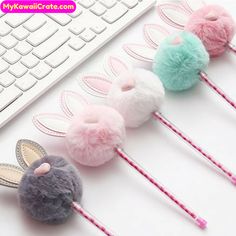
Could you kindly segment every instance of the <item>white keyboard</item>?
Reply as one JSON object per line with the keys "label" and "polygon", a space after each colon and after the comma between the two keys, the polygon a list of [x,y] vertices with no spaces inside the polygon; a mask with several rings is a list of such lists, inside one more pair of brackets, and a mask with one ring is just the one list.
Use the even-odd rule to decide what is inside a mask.
{"label": "white keyboard", "polygon": [[155,4],[155,0],[76,0],[77,8],[76,13],[68,14],[4,14],[0,12],[0,127],[1,127],[61,79],[68,73],[90,56],[127,26],[138,18]]}

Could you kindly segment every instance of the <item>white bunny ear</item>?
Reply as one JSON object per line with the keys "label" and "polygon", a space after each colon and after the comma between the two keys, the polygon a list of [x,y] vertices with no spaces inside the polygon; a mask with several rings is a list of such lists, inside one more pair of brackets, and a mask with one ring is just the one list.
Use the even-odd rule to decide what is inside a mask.
{"label": "white bunny ear", "polygon": [[127,63],[121,60],[120,58],[112,56],[106,56],[104,62],[104,69],[108,75],[117,77],[118,76],[124,72],[130,71],[132,67]]}
{"label": "white bunny ear", "polygon": [[61,107],[64,113],[70,117],[72,117],[82,110],[84,109],[84,107],[88,105],[88,102],[85,100],[86,99],[77,93],[72,91],[63,91],[61,95],[60,100]]}
{"label": "white bunny ear", "polygon": [[163,20],[164,21],[171,26],[180,29],[184,29],[185,26],[188,21],[189,17],[190,17],[191,13],[179,5],[175,4],[161,4],[157,6],[157,9],[160,16]]}
{"label": "white bunny ear", "polygon": [[135,44],[125,44],[127,45],[123,45],[123,49],[125,50],[127,54],[134,58],[142,61],[153,62],[154,58],[156,54],[156,50],[152,48],[143,45]]}
{"label": "white bunny ear", "polygon": [[30,140],[22,139],[17,142],[16,149],[16,157],[18,161],[18,162],[23,169],[27,169],[31,164],[37,160],[42,158],[46,156],[47,154],[45,150],[38,144],[37,143]]}
{"label": "white bunny ear", "polygon": [[53,136],[59,137],[63,137],[65,136],[70,124],[70,122],[66,117],[56,114],[42,114],[34,116],[33,121],[34,125],[41,131],[46,134]]}
{"label": "white bunny ear", "polygon": [[197,10],[206,5],[205,1],[201,0],[181,0],[181,2],[185,9],[191,12],[191,13]]}
{"label": "white bunny ear", "polygon": [[1,185],[13,188],[17,188],[24,174],[24,171],[20,168],[16,166],[8,164],[0,164],[0,185]]}
{"label": "white bunny ear", "polygon": [[169,35],[169,32],[163,27],[159,25],[153,24],[146,24],[144,27],[143,32],[144,30],[144,36],[148,44],[152,47],[157,48],[160,43]]}
{"label": "white bunny ear", "polygon": [[112,83],[109,79],[107,79],[105,75],[100,74],[96,73],[98,74],[93,74],[81,75],[78,80],[79,84],[80,84],[82,89],[83,89],[88,93],[94,96],[105,98],[108,94],[110,90]]}

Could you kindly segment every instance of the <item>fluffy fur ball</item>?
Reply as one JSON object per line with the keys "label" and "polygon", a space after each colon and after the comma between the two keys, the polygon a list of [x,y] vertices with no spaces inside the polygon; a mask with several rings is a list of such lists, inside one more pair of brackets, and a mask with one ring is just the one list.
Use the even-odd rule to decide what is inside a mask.
{"label": "fluffy fur ball", "polygon": [[[154,73],[156,73],[162,81],[165,88],[172,91],[180,91],[188,89],[194,86],[199,80],[199,72],[204,70],[207,66],[209,62],[209,56],[204,46],[198,37],[191,33],[186,32],[182,32],[177,34],[173,34],[169,36],[161,43],[159,47],[156,55],[154,59],[153,68]],[[177,44],[173,44],[177,36],[182,41]]]}
{"label": "fluffy fur ball", "polygon": [[[52,156],[47,156],[42,159],[35,162],[27,169],[23,177],[19,186],[19,200],[20,204],[24,211],[28,214],[34,219],[44,223],[53,224],[59,224],[64,222],[72,215],[73,211],[71,205],[73,201],[80,202],[82,195],[82,183],[77,171],[73,166],[60,157]],[[49,163],[51,167],[50,171],[46,174],[42,176],[38,176],[34,174],[34,170],[44,163]]]}
{"label": "fluffy fur ball", "polygon": [[76,115],[73,119],[70,127],[68,130],[66,137],[66,142],[67,148],[73,160],[81,164],[89,166],[97,166],[101,165],[110,160],[116,156],[115,148],[122,145],[125,138],[125,129],[124,120],[118,112],[112,108],[105,106],[98,106],[94,105],[92,106],[88,106],[80,113]]}
{"label": "fluffy fur ball", "polygon": [[235,33],[235,23],[233,19],[229,13],[221,6],[213,5],[208,5],[194,12],[191,16],[185,28],[188,31],[190,31],[197,35],[202,41],[209,53],[211,57],[215,57],[221,55],[226,49],[228,44],[232,39]]}
{"label": "fluffy fur ball", "polygon": [[[108,101],[109,105],[116,109],[124,118],[127,127],[137,127],[147,121],[151,116],[153,112],[159,110],[161,104],[165,93],[163,86],[161,82],[157,76],[153,73],[147,70],[141,69],[136,69],[132,72],[127,72],[121,75],[115,79],[113,84],[108,95]],[[128,87],[130,83],[134,85],[130,89],[123,91],[122,88],[126,85],[128,81]]]}

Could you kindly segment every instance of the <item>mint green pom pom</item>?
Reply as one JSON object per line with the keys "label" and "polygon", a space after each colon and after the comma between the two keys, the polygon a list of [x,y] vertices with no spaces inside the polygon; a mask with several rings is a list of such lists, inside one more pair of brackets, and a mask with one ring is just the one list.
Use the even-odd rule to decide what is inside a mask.
{"label": "mint green pom pom", "polygon": [[[198,37],[191,33],[185,32],[180,32],[182,33],[173,34],[167,37],[160,45],[154,59],[153,68],[153,72],[158,75],[163,84],[166,89],[173,91],[181,91],[186,90],[194,86],[200,79],[199,73],[204,70],[207,66],[209,62],[209,56],[204,46]],[[175,44],[171,43],[178,37],[181,41]]]}

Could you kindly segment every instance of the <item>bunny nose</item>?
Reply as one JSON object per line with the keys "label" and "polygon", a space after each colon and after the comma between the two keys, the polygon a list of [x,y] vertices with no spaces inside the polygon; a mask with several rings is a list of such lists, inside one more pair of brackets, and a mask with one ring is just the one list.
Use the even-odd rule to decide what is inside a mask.
{"label": "bunny nose", "polygon": [[135,86],[135,81],[133,79],[129,79],[121,88],[123,92],[128,91],[134,88]]}
{"label": "bunny nose", "polygon": [[51,167],[49,163],[44,163],[42,164],[37,168],[34,170],[34,174],[38,176],[42,176],[46,174],[50,171]]}
{"label": "bunny nose", "polygon": [[212,21],[216,21],[218,18],[217,14],[215,12],[211,11],[205,16],[206,21],[207,20]]}
{"label": "bunny nose", "polygon": [[171,43],[172,45],[176,45],[181,44],[183,40],[182,39],[180,36],[176,36],[172,42]]}

